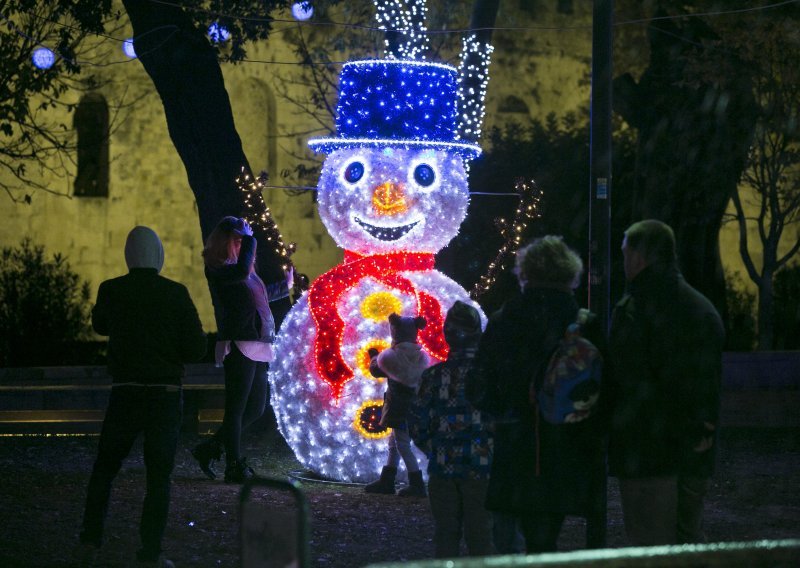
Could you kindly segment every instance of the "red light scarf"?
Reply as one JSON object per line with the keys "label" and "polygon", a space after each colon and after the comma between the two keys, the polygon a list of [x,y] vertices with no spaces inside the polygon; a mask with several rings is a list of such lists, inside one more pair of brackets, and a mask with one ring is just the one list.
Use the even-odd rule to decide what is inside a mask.
{"label": "red light scarf", "polygon": [[354,376],[353,370],[344,360],[341,353],[341,346],[345,325],[336,307],[340,297],[367,276],[393,289],[414,296],[417,301],[417,313],[426,319],[426,326],[418,334],[420,343],[429,354],[442,361],[447,358],[448,346],[444,339],[442,310],[439,301],[425,291],[418,290],[410,280],[400,275],[401,271],[425,271],[434,269],[434,255],[430,253],[397,252],[365,256],[346,250],[344,262],[318,277],[309,288],[308,305],[317,329],[314,345],[314,355],[318,373],[331,386],[333,397],[339,399],[345,383]]}

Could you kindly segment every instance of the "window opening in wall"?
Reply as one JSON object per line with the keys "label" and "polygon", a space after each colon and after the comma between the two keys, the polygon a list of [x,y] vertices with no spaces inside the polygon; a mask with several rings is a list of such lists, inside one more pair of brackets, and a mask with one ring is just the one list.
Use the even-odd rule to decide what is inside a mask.
{"label": "window opening in wall", "polygon": [[108,105],[104,97],[96,93],[90,93],[83,97],[79,103],[75,112],[74,125],[77,135],[77,174],[74,187],[74,196],[79,197],[107,197],[109,182],[109,114]]}

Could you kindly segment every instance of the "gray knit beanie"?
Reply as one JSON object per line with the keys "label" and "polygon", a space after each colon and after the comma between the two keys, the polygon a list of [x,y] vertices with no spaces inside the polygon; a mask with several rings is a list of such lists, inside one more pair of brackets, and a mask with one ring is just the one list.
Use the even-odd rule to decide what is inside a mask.
{"label": "gray knit beanie", "polygon": [[155,268],[158,273],[162,269],[164,261],[164,252],[162,243],[156,232],[145,226],[136,226],[130,232],[127,238],[125,249],[125,257],[127,265],[129,269],[140,268]]}

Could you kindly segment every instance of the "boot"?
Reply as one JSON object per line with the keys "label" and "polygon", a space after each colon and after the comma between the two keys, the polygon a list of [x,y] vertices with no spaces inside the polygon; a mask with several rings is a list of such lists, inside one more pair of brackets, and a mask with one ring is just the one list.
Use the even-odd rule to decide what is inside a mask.
{"label": "boot", "polygon": [[246,462],[246,458],[243,457],[227,464],[225,471],[224,479],[226,483],[241,483],[255,476],[255,472]]}
{"label": "boot", "polygon": [[424,483],[421,471],[417,471],[408,473],[409,482],[408,486],[399,490],[398,495],[405,497],[427,497],[426,487]]}
{"label": "boot", "polygon": [[191,453],[198,463],[201,469],[210,480],[216,479],[217,475],[212,466],[214,462],[221,459],[223,451],[223,446],[216,438],[212,438],[201,443],[192,449]]}
{"label": "boot", "polygon": [[397,468],[390,466],[383,466],[379,479],[369,484],[365,485],[364,491],[367,493],[382,494],[395,494],[395,479],[397,472]]}

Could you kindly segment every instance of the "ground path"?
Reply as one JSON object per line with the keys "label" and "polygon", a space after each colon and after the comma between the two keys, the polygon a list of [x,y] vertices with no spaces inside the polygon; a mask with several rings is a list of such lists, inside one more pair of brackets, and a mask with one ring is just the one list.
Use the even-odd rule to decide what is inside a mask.
{"label": "ground path", "polygon": [[[86,486],[97,446],[97,437],[0,437],[0,502],[4,528],[0,536],[0,567],[64,566],[78,532]],[[796,429],[730,429],[722,432],[718,470],[708,498],[707,533],[710,541],[739,541],[765,539],[800,538],[800,432]],[[377,562],[430,558],[432,523],[426,501],[387,496],[366,496],[359,487],[311,483],[305,487],[312,511],[311,559],[313,567],[354,568]],[[183,435],[174,476],[172,507],[164,547],[180,568],[238,567],[238,511],[239,487],[203,478],[188,451],[199,439],[196,435]],[[138,543],[138,523],[144,483],[141,449],[138,445],[122,469],[114,488],[107,531],[108,540],[99,559],[99,566],[127,567]],[[300,467],[277,433],[268,431],[247,437],[247,455],[259,473],[283,477]],[[609,547],[624,546],[617,487],[612,479],[609,485]],[[582,521],[570,518],[559,543],[565,551],[582,547]]]}

